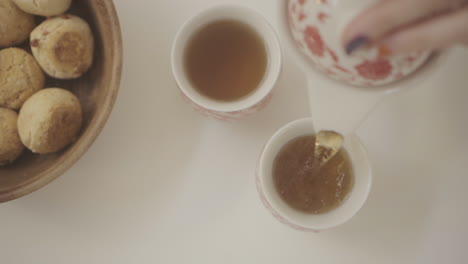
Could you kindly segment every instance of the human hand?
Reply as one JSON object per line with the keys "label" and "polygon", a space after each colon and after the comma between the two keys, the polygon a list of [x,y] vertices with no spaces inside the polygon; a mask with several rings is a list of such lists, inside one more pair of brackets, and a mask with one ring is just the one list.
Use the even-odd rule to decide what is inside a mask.
{"label": "human hand", "polygon": [[451,45],[460,43],[468,44],[468,0],[381,0],[353,20],[345,29],[342,38],[343,44],[347,53],[350,54],[359,49],[371,45],[376,45],[386,50],[388,54],[402,54],[416,51],[427,50],[431,51],[447,47]]}

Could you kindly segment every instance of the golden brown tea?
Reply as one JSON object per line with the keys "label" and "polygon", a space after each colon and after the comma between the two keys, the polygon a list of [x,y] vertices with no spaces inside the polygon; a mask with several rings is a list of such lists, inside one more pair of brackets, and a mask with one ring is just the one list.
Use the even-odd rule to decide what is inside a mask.
{"label": "golden brown tea", "polygon": [[292,140],[285,145],[276,156],[273,166],[273,176],[276,189],[280,196],[289,206],[300,211],[313,214],[319,214],[328,212],[338,207],[348,196],[354,184],[354,177],[351,162],[347,153],[343,148],[333,158],[320,168],[318,167],[318,163],[314,157],[315,141],[315,135],[305,135]]}
{"label": "golden brown tea", "polygon": [[232,20],[221,20],[207,25],[197,32],[191,39],[185,52],[185,70],[193,86],[202,94],[213,99],[221,101],[234,101],[242,98],[252,93],[261,84],[267,68],[268,58],[265,46],[263,40],[254,29],[244,23]]}

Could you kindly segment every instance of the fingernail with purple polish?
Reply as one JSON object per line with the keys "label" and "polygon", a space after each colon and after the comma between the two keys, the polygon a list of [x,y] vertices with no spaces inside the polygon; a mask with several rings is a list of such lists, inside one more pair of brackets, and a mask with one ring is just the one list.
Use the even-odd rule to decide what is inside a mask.
{"label": "fingernail with purple polish", "polygon": [[345,49],[347,54],[350,55],[356,50],[368,44],[369,42],[369,38],[366,36],[362,35],[355,38],[346,45]]}

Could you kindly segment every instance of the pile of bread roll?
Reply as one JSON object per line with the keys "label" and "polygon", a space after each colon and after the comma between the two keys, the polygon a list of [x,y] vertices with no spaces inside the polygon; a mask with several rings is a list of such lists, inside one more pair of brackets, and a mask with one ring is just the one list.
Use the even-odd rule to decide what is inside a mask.
{"label": "pile of bread roll", "polygon": [[[0,0],[0,166],[10,164],[20,157],[25,147],[34,153],[43,154],[58,152],[72,143],[77,137],[80,131],[82,123],[82,110],[79,99],[71,92],[61,88],[45,88],[45,74],[55,79],[77,79],[90,69],[93,61],[94,43],[92,32],[87,22],[77,16],[66,14],[71,5],[72,0]],[[25,50],[14,46],[23,44],[29,40],[32,54]],[[45,21],[36,26],[34,16],[48,17]]]}

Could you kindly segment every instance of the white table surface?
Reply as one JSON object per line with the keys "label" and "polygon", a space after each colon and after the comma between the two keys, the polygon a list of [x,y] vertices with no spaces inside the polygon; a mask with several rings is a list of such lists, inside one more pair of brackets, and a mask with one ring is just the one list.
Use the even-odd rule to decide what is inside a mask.
{"label": "white table surface", "polygon": [[467,263],[468,223],[468,174],[468,119],[467,50],[458,49],[451,52],[443,68],[422,87],[414,88],[389,98],[373,112],[358,132],[367,146],[375,168],[374,183],[369,200],[360,213],[348,223],[336,229],[318,234],[300,233],[280,224],[263,208],[255,190],[253,172],[260,148],[275,131],[287,122],[309,115],[304,78],[285,50],[284,73],[274,100],[263,112],[246,120],[231,124],[217,122],[198,116],[181,98],[172,79],[170,67],[170,50],[172,39],[179,25],[192,14],[212,4],[224,2],[241,3],[256,8],[274,24],[278,23],[276,2],[267,0],[243,1],[198,0],[184,1],[162,0],[116,0],[125,42],[125,67],[120,95],[112,115],[105,129],[91,149],[70,171],[48,186],[26,197],[0,206],[0,263],[68,264],[77,263],[282,263],[358,264],[375,263]]}

